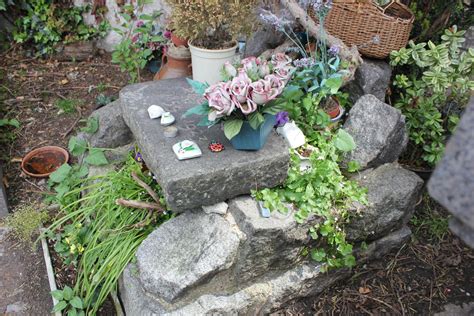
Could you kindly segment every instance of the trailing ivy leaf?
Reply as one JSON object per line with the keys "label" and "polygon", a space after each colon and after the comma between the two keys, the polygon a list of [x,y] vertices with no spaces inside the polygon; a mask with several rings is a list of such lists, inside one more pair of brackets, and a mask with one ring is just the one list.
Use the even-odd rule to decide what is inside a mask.
{"label": "trailing ivy leaf", "polygon": [[54,172],[50,174],[49,178],[52,183],[60,183],[64,181],[68,176],[72,168],[68,163],[64,164],[55,171]]}
{"label": "trailing ivy leaf", "polygon": [[72,155],[77,157],[81,155],[86,151],[87,147],[87,142],[84,140],[77,137],[71,137],[68,144],[68,148]]}
{"label": "trailing ivy leaf", "polygon": [[258,112],[254,112],[248,116],[248,121],[251,127],[255,130],[257,130],[257,129],[265,120],[264,116],[260,113]]}
{"label": "trailing ivy leaf", "polygon": [[226,137],[230,140],[237,135],[240,131],[243,124],[243,120],[237,119],[233,119],[231,120],[226,120],[224,123],[224,133]]}
{"label": "trailing ivy leaf", "polygon": [[82,128],[81,129],[82,132],[85,132],[89,134],[93,134],[96,133],[99,127],[99,122],[98,117],[94,116],[92,116],[87,119],[87,121],[86,126]]}
{"label": "trailing ivy leaf", "polygon": [[339,129],[334,140],[334,144],[337,149],[343,152],[349,152],[355,149],[356,145],[352,136],[344,130],[343,129]]}
{"label": "trailing ivy leaf", "polygon": [[106,158],[102,149],[96,148],[91,148],[89,151],[89,155],[86,157],[84,161],[91,165],[97,166],[109,164]]}
{"label": "trailing ivy leaf", "polygon": [[346,256],[352,254],[353,248],[354,247],[350,244],[344,243],[346,244],[340,244],[338,247],[338,251],[344,256]]}
{"label": "trailing ivy leaf", "polygon": [[210,109],[207,101],[202,104],[195,106],[189,109],[184,113],[182,117],[187,117],[191,115],[206,115],[209,113]]}
{"label": "trailing ivy leaf", "polygon": [[357,161],[351,161],[348,163],[347,170],[347,171],[352,173],[355,172],[359,171],[361,166],[359,165],[361,164]]}
{"label": "trailing ivy leaf", "polygon": [[356,260],[354,256],[353,255],[349,255],[344,258],[344,262],[345,266],[350,267],[354,267],[356,264]]}
{"label": "trailing ivy leaf", "polygon": [[59,301],[63,300],[64,296],[63,298],[63,292],[60,290],[54,290],[56,291],[52,291],[51,294],[55,299]]}
{"label": "trailing ivy leaf", "polygon": [[53,312],[59,312],[63,310],[67,307],[67,303],[64,301],[59,301],[54,307],[52,311]]}
{"label": "trailing ivy leaf", "polygon": [[311,252],[311,257],[314,261],[321,262],[323,261],[326,256],[324,249],[312,249]]}
{"label": "trailing ivy leaf", "polygon": [[78,309],[82,309],[84,308],[82,300],[78,297],[76,296],[72,298],[69,303],[74,307]]}
{"label": "trailing ivy leaf", "polygon": [[72,288],[68,287],[70,286],[65,286],[63,290],[63,294],[64,298],[66,301],[70,301],[73,297],[73,292]]}
{"label": "trailing ivy leaf", "polygon": [[209,86],[207,83],[204,83],[186,78],[187,81],[196,93],[200,95],[204,95],[205,91]]}

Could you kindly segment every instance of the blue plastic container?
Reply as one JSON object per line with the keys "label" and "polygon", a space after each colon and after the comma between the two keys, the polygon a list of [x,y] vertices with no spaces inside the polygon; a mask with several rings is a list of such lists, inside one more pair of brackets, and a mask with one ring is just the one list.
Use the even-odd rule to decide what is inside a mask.
{"label": "blue plastic container", "polygon": [[244,121],[240,132],[230,140],[231,143],[235,150],[240,150],[255,151],[259,150],[264,147],[268,137],[276,122],[276,115],[264,114],[265,121],[255,130],[251,127],[248,121]]}

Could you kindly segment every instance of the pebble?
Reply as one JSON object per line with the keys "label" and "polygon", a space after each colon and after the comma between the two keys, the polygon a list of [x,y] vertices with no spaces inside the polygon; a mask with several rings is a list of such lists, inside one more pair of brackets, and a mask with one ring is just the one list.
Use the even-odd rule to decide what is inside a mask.
{"label": "pebble", "polygon": [[165,128],[163,134],[164,132],[164,136],[168,138],[173,138],[177,136],[178,132],[178,128],[174,126],[169,126]]}

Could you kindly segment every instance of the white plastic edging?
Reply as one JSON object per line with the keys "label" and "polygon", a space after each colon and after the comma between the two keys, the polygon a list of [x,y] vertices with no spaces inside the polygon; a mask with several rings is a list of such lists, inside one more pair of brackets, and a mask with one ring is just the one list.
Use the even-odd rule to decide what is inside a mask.
{"label": "white plastic edging", "polygon": [[[47,243],[44,237],[42,235],[41,239],[42,249],[46,267],[49,284],[51,292],[57,290],[57,288],[55,280],[54,273]],[[53,303],[53,307],[58,303],[57,299],[56,299],[52,296],[51,295]],[[62,316],[61,312],[55,312],[54,315],[57,316]],[[40,229],[41,234],[44,232],[44,228]]]}

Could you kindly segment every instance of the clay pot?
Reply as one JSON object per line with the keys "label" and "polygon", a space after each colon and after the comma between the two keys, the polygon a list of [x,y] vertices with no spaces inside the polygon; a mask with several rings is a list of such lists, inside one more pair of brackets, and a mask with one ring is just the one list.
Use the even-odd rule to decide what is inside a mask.
{"label": "clay pot", "polygon": [[174,45],[178,47],[181,46],[189,47],[188,46],[188,40],[183,38],[179,37],[172,32],[171,35],[171,40]]}
{"label": "clay pot", "polygon": [[338,117],[341,111],[341,108],[337,100],[337,99],[331,97],[326,101],[325,108],[325,112],[329,115],[331,119]]}
{"label": "clay pot", "polygon": [[180,78],[187,77],[192,75],[191,61],[191,57],[188,49],[183,46],[178,47],[174,45],[170,45],[168,51],[162,56],[162,60],[161,67],[154,77],[154,80],[160,80],[167,79]]}
{"label": "clay pot", "polygon": [[40,178],[48,176],[55,171],[62,165],[68,162],[69,158],[69,154],[64,148],[56,146],[45,146],[33,150],[23,157],[21,164],[21,167],[24,173],[30,176]]}

